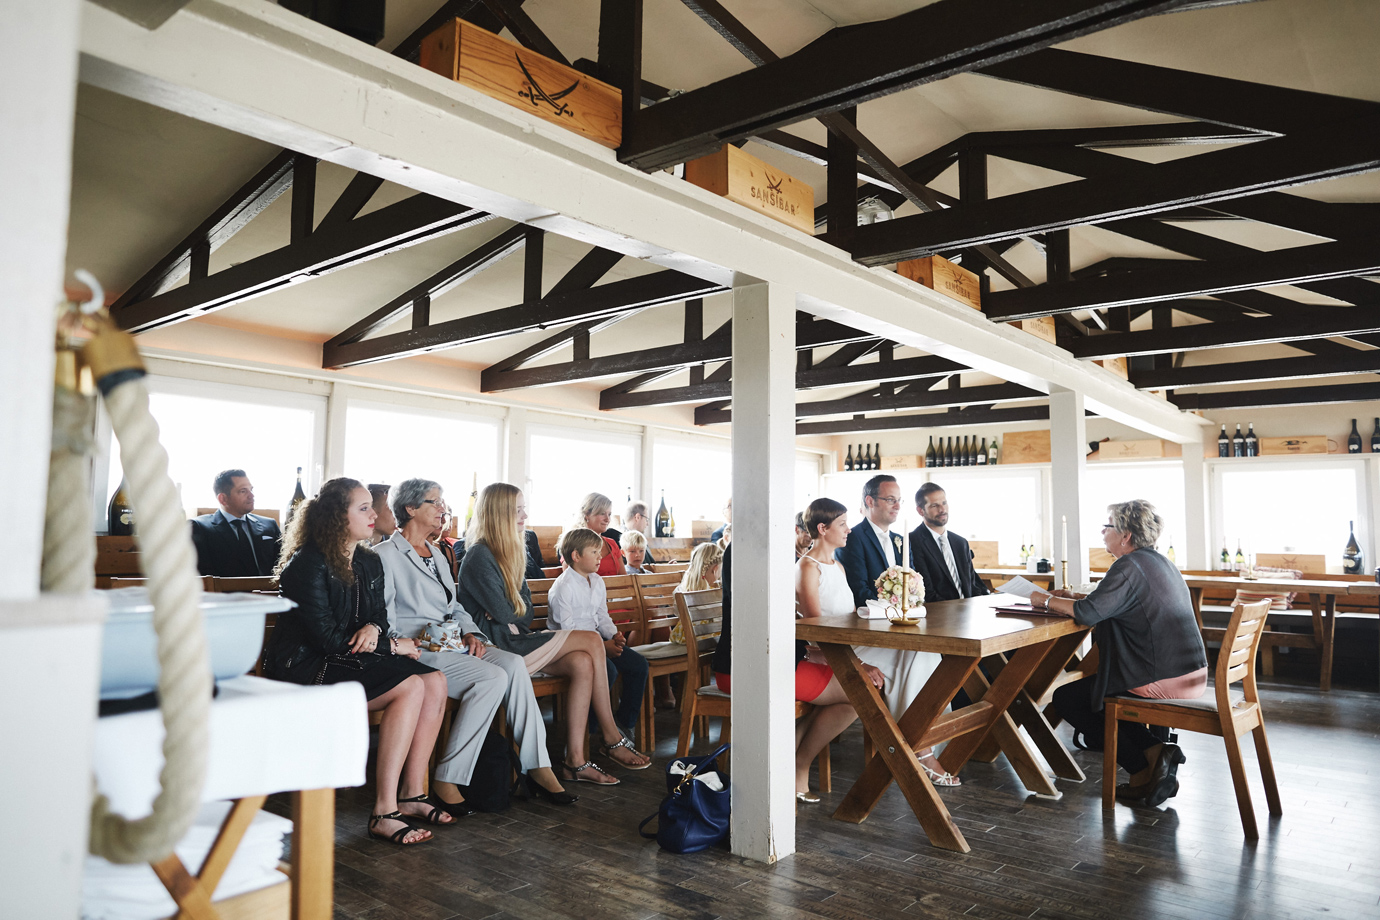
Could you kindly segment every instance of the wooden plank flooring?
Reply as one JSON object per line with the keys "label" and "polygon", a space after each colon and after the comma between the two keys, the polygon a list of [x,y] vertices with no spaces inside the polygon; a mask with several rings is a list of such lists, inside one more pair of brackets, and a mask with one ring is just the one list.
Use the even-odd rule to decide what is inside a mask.
{"label": "wooden plank flooring", "polygon": [[[1303,680],[1279,680],[1264,687],[1267,721],[1286,814],[1269,819],[1252,749],[1245,755],[1262,836],[1255,846],[1244,842],[1220,739],[1181,733],[1188,763],[1180,769],[1181,793],[1157,811],[1119,807],[1108,816],[1100,809],[1100,754],[1075,754],[1090,779],[1080,785],[1060,780],[1061,801],[1028,798],[1005,760],[966,767],[963,786],[942,793],[973,849],[966,856],[930,847],[894,784],[862,826],[833,821],[829,816],[861,769],[861,736],[856,724],[834,748],[834,792],[798,814],[797,853],[770,867],[738,859],[722,849],[688,856],[669,855],[636,834],[636,823],[656,809],[664,790],[663,765],[674,752],[676,713],[659,713],[661,745],[653,768],[642,772],[617,771],[623,785],[606,790],[579,783],[580,803],[570,809],[519,801],[505,814],[467,817],[455,828],[435,828],[436,840],[409,850],[370,840],[363,832],[372,798],[366,788],[337,793],[336,920],[484,920],[488,918],[679,918],[959,918],[1085,920],[1296,918],[1300,917],[1380,918],[1380,694],[1342,688],[1324,695]],[[283,812],[287,799],[277,796],[270,807]]]}

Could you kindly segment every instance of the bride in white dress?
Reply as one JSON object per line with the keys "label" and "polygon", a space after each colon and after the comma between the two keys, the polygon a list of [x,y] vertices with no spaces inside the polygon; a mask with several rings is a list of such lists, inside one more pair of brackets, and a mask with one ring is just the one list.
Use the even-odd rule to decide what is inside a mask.
{"label": "bride in white dress", "polygon": [[[841,566],[835,559],[835,551],[844,546],[850,534],[845,506],[831,499],[816,499],[804,514],[804,521],[814,541],[809,551],[800,557],[796,573],[797,614],[808,617],[852,614],[855,610],[853,595]],[[937,654],[871,647],[855,647],[854,651],[861,661],[878,669],[886,680],[881,692],[894,718],[898,720],[940,663],[941,656]],[[946,771],[935,757],[931,747],[917,752],[917,758],[935,786],[954,786],[962,784],[959,779]]]}

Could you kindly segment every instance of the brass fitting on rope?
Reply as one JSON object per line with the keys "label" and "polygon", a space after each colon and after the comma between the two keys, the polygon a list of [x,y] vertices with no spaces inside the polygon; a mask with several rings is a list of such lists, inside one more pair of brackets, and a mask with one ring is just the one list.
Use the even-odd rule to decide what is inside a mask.
{"label": "brass fitting on rope", "polygon": [[88,367],[103,395],[108,395],[113,388],[128,380],[143,377],[146,371],[133,336],[117,327],[107,310],[103,308],[83,318],[83,325],[90,333],[90,337],[80,349],[81,362]]}

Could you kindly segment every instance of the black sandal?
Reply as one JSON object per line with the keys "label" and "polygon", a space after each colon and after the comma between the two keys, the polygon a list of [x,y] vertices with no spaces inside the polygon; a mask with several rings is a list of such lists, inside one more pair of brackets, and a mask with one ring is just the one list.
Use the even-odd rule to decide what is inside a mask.
{"label": "black sandal", "polygon": [[[387,814],[371,814],[367,828],[368,835],[372,838],[393,843],[402,846],[411,846],[426,842],[434,838],[430,835],[419,840],[407,842],[404,838],[413,831],[422,830],[411,825],[400,811]],[[383,820],[399,820],[406,826],[390,835],[375,834],[373,827]]]}
{"label": "black sandal", "polygon": [[[419,803],[431,806],[431,810],[424,816],[412,815],[406,816],[424,821],[433,826],[452,826],[460,815],[455,815],[449,808],[463,806],[463,802],[453,806],[443,802],[433,802],[430,796],[425,793],[411,798],[401,798],[397,800],[399,805],[404,804]],[[441,821],[440,816],[447,813],[452,817],[452,821]],[[463,814],[473,813],[473,809],[471,808]]]}

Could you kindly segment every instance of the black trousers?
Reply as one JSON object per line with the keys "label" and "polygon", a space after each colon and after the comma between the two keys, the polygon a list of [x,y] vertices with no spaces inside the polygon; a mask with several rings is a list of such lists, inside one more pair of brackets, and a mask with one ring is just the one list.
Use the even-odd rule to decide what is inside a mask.
{"label": "black trousers", "polygon": [[[1062,719],[1086,736],[1091,747],[1098,747],[1105,736],[1105,713],[1101,705],[1102,699],[1094,697],[1095,678],[1089,677],[1065,685],[1056,690],[1053,696],[1053,703]],[[1143,753],[1146,749],[1162,742],[1164,738],[1156,735],[1147,725],[1119,720],[1117,740],[1117,761],[1128,773],[1135,774],[1149,765]]]}

